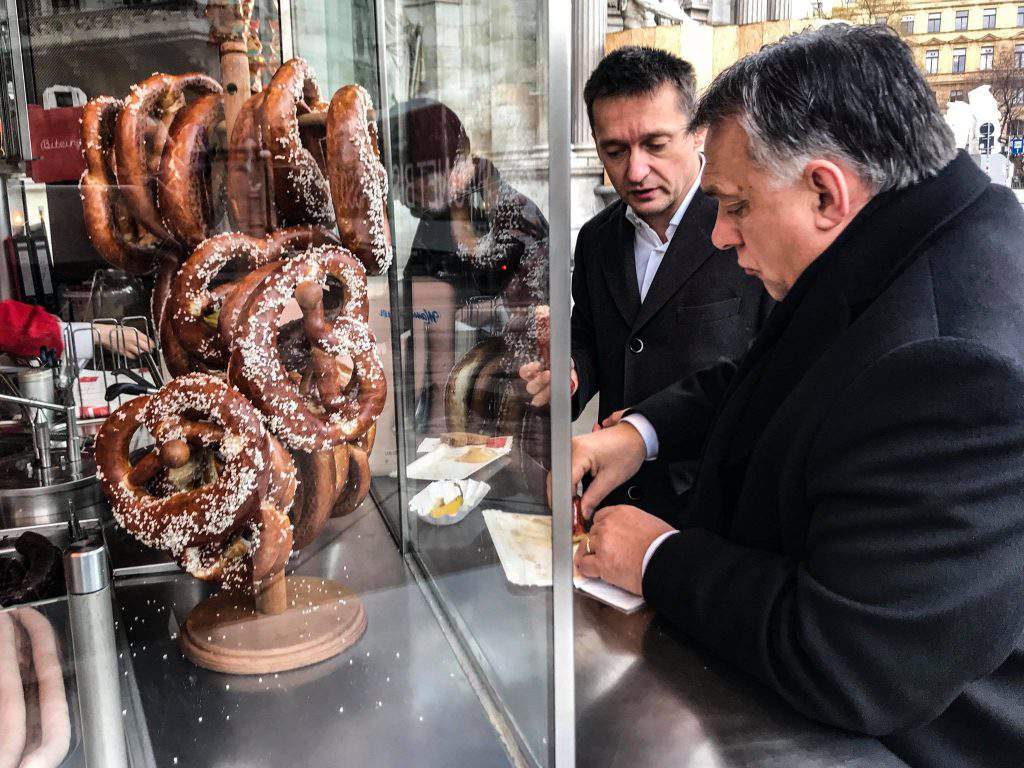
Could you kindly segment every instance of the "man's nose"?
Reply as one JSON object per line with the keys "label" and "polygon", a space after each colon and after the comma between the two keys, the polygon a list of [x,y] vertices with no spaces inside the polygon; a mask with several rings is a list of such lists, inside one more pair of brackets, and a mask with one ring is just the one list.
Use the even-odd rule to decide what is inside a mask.
{"label": "man's nose", "polygon": [[721,209],[719,209],[711,236],[713,245],[720,250],[724,250],[739,246],[742,242],[742,238],[737,227],[730,222],[724,214]]}
{"label": "man's nose", "polygon": [[631,151],[627,171],[627,180],[632,183],[641,183],[650,173],[650,167],[643,152],[639,151]]}

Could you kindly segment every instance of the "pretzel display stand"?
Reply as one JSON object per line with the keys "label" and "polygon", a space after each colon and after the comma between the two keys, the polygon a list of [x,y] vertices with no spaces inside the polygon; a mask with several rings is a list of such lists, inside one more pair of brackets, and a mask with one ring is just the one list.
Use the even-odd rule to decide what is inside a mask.
{"label": "pretzel display stand", "polygon": [[367,625],[363,605],[353,593],[339,583],[321,578],[298,576],[286,577],[280,572],[271,578],[271,584],[257,594],[254,601],[225,590],[202,602],[189,613],[179,638],[180,646],[185,656],[198,666],[215,671],[234,674],[263,674],[297,669],[331,658],[347,649],[361,637]]}
{"label": "pretzel display stand", "polygon": [[[188,574],[221,587],[187,615],[178,638],[184,655],[198,666],[229,674],[266,674],[305,667],[338,655],[361,638],[367,622],[362,602],[344,586],[328,579],[284,575],[290,555],[313,542],[331,518],[352,514],[368,496],[372,478],[368,460],[389,390],[377,341],[369,327],[367,276],[385,273],[392,257],[387,208],[387,175],[380,161],[371,99],[361,86],[345,86],[324,102],[309,64],[297,57],[279,66],[265,89],[252,93],[245,52],[252,6],[248,0],[211,0],[206,10],[221,51],[223,85],[201,73],[154,74],[133,86],[124,101],[99,96],[86,106],[82,144],[87,168],[81,183],[88,235],[107,260],[134,273],[156,272],[151,310],[171,380],[158,391],[127,401],[106,420],[96,440],[98,474],[117,523],[137,541],[170,554]],[[135,433],[144,428],[155,442],[141,457],[129,451]],[[221,232],[225,213],[235,231]]]}

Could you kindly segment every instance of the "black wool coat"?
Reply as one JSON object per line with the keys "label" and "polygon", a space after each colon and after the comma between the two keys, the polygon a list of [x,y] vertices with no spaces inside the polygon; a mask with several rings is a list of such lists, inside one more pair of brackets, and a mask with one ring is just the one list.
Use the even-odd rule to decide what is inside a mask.
{"label": "black wool coat", "polygon": [[654,396],[638,406],[659,434],[661,455],[695,459],[704,449],[690,509],[697,525],[667,539],[651,559],[642,582],[646,600],[664,617],[721,656],[752,673],[807,716],[874,736],[912,765],[999,768],[1024,766],[1024,213],[1008,189],[994,186],[963,152],[936,177],[902,191],[879,195],[801,276],[740,363],[716,365]]}
{"label": "black wool coat", "polygon": [[[718,206],[715,201],[697,190],[676,230],[642,305],[640,301],[634,255],[634,227],[625,216],[626,204],[618,200],[581,227],[577,240],[572,285],[571,347],[580,386],[573,397],[574,419],[594,395],[600,393],[600,420],[615,411],[637,403],[675,381],[723,359],[734,359],[744,352],[766,316],[771,302],[759,281],[742,273],[734,250],[718,251],[710,241]],[[654,514],[667,515],[676,509],[678,496],[691,486],[696,466],[694,461],[665,462],[648,462],[636,477],[608,497],[603,504],[639,503]]]}

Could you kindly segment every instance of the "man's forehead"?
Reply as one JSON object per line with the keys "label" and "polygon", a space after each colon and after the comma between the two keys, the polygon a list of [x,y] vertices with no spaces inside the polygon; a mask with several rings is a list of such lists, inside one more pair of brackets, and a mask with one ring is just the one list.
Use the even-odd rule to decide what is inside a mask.
{"label": "man's forehead", "polygon": [[663,84],[656,91],[610,97],[598,98],[593,105],[595,133],[608,132],[618,132],[624,129],[639,130],[645,133],[664,131],[668,132],[677,130],[688,122],[688,117],[679,105],[679,95],[673,85]]}

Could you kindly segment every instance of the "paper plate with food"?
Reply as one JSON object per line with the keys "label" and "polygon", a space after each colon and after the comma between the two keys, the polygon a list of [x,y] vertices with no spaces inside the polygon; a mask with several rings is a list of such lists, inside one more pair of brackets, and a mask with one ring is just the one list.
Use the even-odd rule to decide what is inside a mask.
{"label": "paper plate with food", "polygon": [[435,481],[415,495],[410,501],[410,508],[420,519],[429,524],[440,526],[452,525],[461,521],[485,498],[491,487],[486,483],[467,479],[456,481]]}

